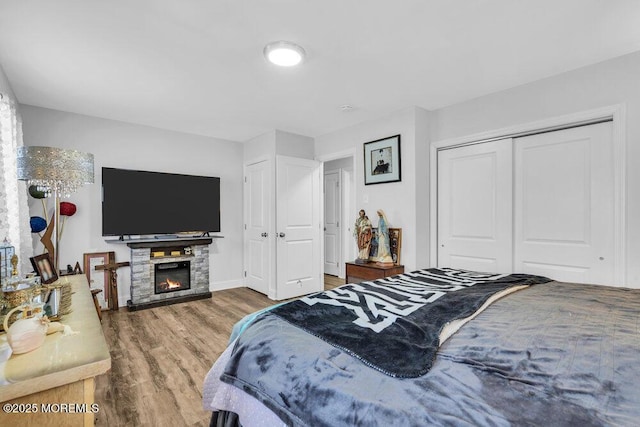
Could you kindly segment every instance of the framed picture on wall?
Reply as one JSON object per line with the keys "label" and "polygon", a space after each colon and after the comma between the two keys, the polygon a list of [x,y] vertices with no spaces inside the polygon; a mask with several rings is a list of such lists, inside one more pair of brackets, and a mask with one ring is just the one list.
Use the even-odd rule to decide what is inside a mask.
{"label": "framed picture on wall", "polygon": [[400,135],[393,136],[370,142],[364,144],[364,169],[365,185],[395,182],[401,181]]}
{"label": "framed picture on wall", "polygon": [[112,308],[108,305],[109,297],[109,271],[105,270],[99,271],[95,269],[96,266],[109,264],[115,262],[115,254],[112,250],[111,252],[87,253],[84,254],[84,271],[88,280],[90,288],[101,289],[103,292],[97,294],[96,296],[102,310],[108,310]]}

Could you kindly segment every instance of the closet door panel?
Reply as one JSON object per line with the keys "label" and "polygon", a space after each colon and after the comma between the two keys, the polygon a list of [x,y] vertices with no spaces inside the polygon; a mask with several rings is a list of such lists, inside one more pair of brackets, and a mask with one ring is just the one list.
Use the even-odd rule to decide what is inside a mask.
{"label": "closet door panel", "polygon": [[320,222],[321,188],[320,173],[322,169],[318,161],[281,156],[276,156],[276,177],[277,209],[276,222],[277,242],[276,249],[277,257],[276,300],[286,299],[322,290],[323,285],[321,278],[322,258],[320,252],[321,226]]}
{"label": "closet door panel", "polygon": [[246,169],[244,191],[245,221],[244,251],[245,255],[245,286],[265,294],[270,292],[269,285],[271,281],[273,256],[275,249],[274,239],[268,237],[273,235],[272,224],[272,162],[268,160],[255,164],[247,165]]}
{"label": "closet door panel", "polygon": [[560,281],[606,284],[613,284],[613,237],[614,233],[613,190],[613,165],[611,135],[611,122],[540,134],[516,139],[514,147],[515,164],[515,238],[514,269],[519,272],[547,275]]}
{"label": "closet door panel", "polygon": [[512,139],[507,139],[441,151],[438,156],[438,265],[479,271],[508,273],[512,271]]}

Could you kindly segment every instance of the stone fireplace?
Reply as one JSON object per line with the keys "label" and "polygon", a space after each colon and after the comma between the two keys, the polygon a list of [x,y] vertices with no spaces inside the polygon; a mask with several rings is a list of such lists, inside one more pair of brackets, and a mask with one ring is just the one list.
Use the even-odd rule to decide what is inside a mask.
{"label": "stone fireplace", "polygon": [[127,303],[129,310],[134,310],[211,297],[209,289],[209,245],[212,241],[211,238],[157,240],[126,243],[131,249],[131,299]]}

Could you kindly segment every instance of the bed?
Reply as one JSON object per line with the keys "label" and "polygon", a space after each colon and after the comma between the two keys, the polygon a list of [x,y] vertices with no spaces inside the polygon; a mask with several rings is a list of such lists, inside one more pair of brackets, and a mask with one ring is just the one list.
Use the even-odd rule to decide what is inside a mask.
{"label": "bed", "polygon": [[[520,275],[492,275],[449,269],[427,269],[362,284],[349,284],[248,315],[235,326],[230,345],[214,364],[204,381],[203,406],[212,412],[211,425],[225,426],[240,425],[340,426],[509,425],[637,425],[640,414],[640,289],[561,283],[536,276]],[[437,291],[418,292],[421,279],[444,290],[435,298]],[[356,308],[367,304],[373,311],[365,315]],[[370,338],[386,334],[380,341]],[[464,304],[456,295],[463,294]]]}

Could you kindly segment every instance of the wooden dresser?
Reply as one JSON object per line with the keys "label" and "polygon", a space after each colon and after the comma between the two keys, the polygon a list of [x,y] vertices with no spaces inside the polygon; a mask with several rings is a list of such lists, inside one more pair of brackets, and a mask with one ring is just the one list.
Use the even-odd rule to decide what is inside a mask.
{"label": "wooden dresser", "polygon": [[346,283],[356,283],[369,280],[373,280],[404,273],[404,265],[395,265],[383,267],[372,262],[366,264],[346,263],[346,269],[345,273]]}
{"label": "wooden dresser", "polygon": [[[0,426],[94,426],[95,411],[100,411],[99,405],[94,403],[95,377],[108,371],[111,366],[111,359],[85,274],[61,277],[58,283],[68,280],[72,285],[72,313],[63,316],[60,322],[71,327],[76,334],[64,336],[59,332],[47,336],[43,345],[32,352],[12,356],[7,360],[0,363],[0,400],[2,407],[0,411]],[[4,332],[0,337],[0,347],[7,345]]]}

